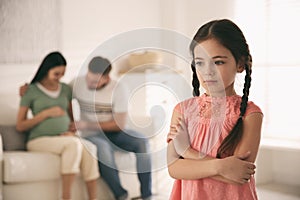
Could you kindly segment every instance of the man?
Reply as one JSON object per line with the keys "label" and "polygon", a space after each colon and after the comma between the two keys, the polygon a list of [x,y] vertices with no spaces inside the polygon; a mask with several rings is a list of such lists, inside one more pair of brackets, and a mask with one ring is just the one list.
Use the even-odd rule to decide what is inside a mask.
{"label": "man", "polygon": [[114,193],[116,199],[126,199],[128,195],[127,191],[121,185],[116,164],[115,165],[114,152],[117,149],[137,153],[137,166],[138,176],[141,186],[141,197],[144,199],[151,197],[151,167],[150,158],[147,154],[149,147],[148,141],[141,135],[133,131],[124,130],[126,122],[127,110],[127,94],[122,85],[110,79],[109,74],[111,70],[111,64],[107,59],[100,57],[94,57],[90,62],[88,66],[88,71],[85,77],[78,77],[75,81],[73,87],[73,95],[79,102],[81,114],[81,120],[75,123],[73,128],[80,129],[85,137],[97,146],[98,150],[99,166],[102,178],[104,179]]}
{"label": "man", "polygon": [[71,130],[80,130],[83,136],[97,146],[99,165],[101,176],[106,182],[112,191],[117,200],[123,200],[128,198],[128,192],[123,188],[121,184],[117,167],[115,162],[114,151],[117,150],[126,151],[135,153],[137,166],[138,178],[140,182],[141,199],[151,199],[152,194],[151,189],[151,159],[149,153],[149,144],[147,139],[143,135],[131,130],[125,130],[127,111],[127,94],[124,86],[111,79],[109,75],[112,67],[110,62],[106,59],[101,57],[95,57],[88,63],[88,71],[85,76],[78,77],[72,82],[73,90],[73,97],[78,101],[80,108],[80,120],[73,123],[70,127]]}

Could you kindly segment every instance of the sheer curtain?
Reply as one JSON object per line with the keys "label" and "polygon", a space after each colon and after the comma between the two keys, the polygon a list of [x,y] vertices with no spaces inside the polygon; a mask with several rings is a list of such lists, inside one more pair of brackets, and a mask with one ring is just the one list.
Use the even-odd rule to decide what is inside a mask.
{"label": "sheer curtain", "polygon": [[296,0],[254,0],[250,1],[236,1],[235,8],[235,20],[243,31],[248,41],[253,58],[253,79],[252,86],[250,90],[250,98],[262,108],[264,113],[263,137],[267,137],[300,141],[300,93],[298,92],[300,85],[300,26],[297,25],[300,18],[300,1]]}

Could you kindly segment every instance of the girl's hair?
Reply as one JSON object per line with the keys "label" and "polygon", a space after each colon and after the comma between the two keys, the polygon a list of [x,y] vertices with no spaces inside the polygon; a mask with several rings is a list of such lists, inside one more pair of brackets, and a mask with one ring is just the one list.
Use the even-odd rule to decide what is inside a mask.
{"label": "girl's hair", "polygon": [[40,81],[47,76],[49,70],[55,67],[60,66],[66,66],[67,64],[66,60],[60,52],[51,52],[44,58],[38,69],[38,70],[35,75],[31,82],[31,83],[35,83]]}
{"label": "girl's hair", "polygon": [[200,83],[197,76],[196,71],[194,59],[194,49],[196,45],[208,39],[213,39],[217,40],[221,44],[230,51],[235,59],[236,63],[240,62],[244,64],[244,68],[246,72],[242,99],[240,107],[240,115],[235,125],[227,137],[223,141],[220,146],[217,152],[217,157],[219,158],[228,156],[233,155],[235,149],[240,140],[242,135],[243,117],[246,111],[248,101],[249,89],[251,85],[251,78],[252,58],[250,54],[248,45],[244,36],[242,32],[238,26],[231,21],[227,19],[220,20],[211,21],[202,26],[196,33],[190,46],[190,50],[193,57],[192,61],[191,66],[193,73],[193,78],[192,82],[193,88],[193,93],[195,97],[200,95],[199,89],[200,87]]}

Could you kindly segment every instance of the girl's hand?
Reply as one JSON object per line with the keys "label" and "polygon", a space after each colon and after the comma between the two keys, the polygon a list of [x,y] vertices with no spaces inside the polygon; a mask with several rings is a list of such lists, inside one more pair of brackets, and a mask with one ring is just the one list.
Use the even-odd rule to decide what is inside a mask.
{"label": "girl's hand", "polygon": [[167,136],[167,140],[168,144],[170,141],[175,139],[179,133],[178,134],[176,127],[178,126],[176,125],[171,125],[170,128],[170,130]]}
{"label": "girl's hand", "polygon": [[246,159],[250,156],[250,152],[248,152],[243,155],[239,156],[231,156],[220,160],[221,165],[220,166],[219,174],[225,178],[235,182],[239,184],[243,184],[247,182],[248,182],[251,177],[255,172],[255,170],[256,166],[252,163],[244,160]]}
{"label": "girl's hand", "polygon": [[175,139],[178,135],[188,135],[188,131],[185,123],[181,118],[178,118],[178,123],[176,124],[171,124],[169,134],[168,132],[167,138],[167,142],[171,142],[170,141]]}
{"label": "girl's hand", "polygon": [[59,117],[65,115],[66,113],[61,107],[57,106],[54,106],[50,108],[43,111],[47,116],[48,117]]}
{"label": "girl's hand", "polygon": [[169,142],[172,140],[173,140],[175,149],[178,155],[179,155],[185,158],[195,159],[199,159],[199,153],[191,148],[190,143],[189,135],[187,127],[184,121],[180,116],[177,120],[177,124],[174,124],[170,126],[170,130],[167,137],[167,142]]}

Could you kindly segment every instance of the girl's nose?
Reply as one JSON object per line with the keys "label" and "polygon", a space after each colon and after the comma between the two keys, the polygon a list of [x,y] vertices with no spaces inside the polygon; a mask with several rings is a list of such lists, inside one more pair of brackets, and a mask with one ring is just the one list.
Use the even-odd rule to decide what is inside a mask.
{"label": "girl's nose", "polygon": [[214,76],[215,75],[215,71],[211,70],[207,70],[207,73],[206,71],[205,75],[210,76]]}
{"label": "girl's nose", "polygon": [[214,63],[210,62],[205,68],[204,74],[208,76],[214,76],[216,73],[216,65],[215,67]]}

